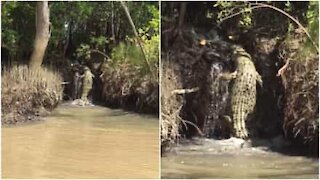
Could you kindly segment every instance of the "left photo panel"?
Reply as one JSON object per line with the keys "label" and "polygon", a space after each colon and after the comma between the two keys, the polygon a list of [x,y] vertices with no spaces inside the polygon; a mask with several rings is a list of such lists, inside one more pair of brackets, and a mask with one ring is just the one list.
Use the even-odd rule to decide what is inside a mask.
{"label": "left photo panel", "polygon": [[29,179],[38,178],[86,178],[95,179],[120,178],[125,179],[160,178],[159,108],[159,56],[160,42],[159,31],[160,21],[159,2],[125,2],[121,1],[91,2],[82,1],[60,2],[41,1],[37,2],[13,2],[1,1],[1,162],[1,178],[25,178]]}

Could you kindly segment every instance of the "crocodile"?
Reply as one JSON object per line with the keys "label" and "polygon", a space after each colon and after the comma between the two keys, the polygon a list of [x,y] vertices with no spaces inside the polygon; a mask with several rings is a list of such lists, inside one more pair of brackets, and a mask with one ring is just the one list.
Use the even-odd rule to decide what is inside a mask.
{"label": "crocodile", "polygon": [[251,57],[242,47],[238,46],[234,46],[233,57],[231,58],[235,61],[236,70],[232,73],[227,74],[224,78],[229,79],[233,79],[233,84],[231,92],[231,113],[232,119],[228,116],[224,116],[230,123],[232,130],[233,136],[244,139],[248,138],[249,135],[246,127],[246,123],[249,115],[254,113],[256,102],[257,92],[256,88],[257,82],[262,86],[262,78],[256,70],[255,66],[251,59]]}
{"label": "crocodile", "polygon": [[86,105],[89,104],[88,97],[89,93],[92,88],[93,83],[93,79],[94,75],[93,75],[88,67],[84,67],[84,71],[85,71],[83,75],[81,77],[83,78],[82,85],[82,91],[81,100],[83,100],[83,101]]}

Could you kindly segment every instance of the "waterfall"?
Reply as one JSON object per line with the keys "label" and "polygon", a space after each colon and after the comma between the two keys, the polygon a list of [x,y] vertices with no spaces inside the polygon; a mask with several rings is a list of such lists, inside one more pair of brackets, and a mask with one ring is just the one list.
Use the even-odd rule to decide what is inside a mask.
{"label": "waterfall", "polygon": [[72,96],[73,100],[78,99],[82,98],[81,97],[82,81],[81,76],[77,70],[74,74],[73,80],[73,84],[72,91],[73,89]]}
{"label": "waterfall", "polygon": [[225,136],[228,134],[220,134],[223,133],[228,133],[223,129],[227,127],[223,127],[224,121],[220,118],[224,115],[226,115],[226,109],[228,102],[229,93],[228,88],[228,82],[217,77],[223,72],[224,69],[222,64],[216,62],[211,64],[209,77],[208,79],[210,90],[210,101],[208,109],[208,113],[206,117],[205,122],[204,131],[207,137],[221,136]]}

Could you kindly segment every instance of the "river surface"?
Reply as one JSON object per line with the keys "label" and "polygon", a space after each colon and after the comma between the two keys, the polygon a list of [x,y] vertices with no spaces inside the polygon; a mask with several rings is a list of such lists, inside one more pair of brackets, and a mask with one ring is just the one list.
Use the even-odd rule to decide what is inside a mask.
{"label": "river surface", "polygon": [[43,121],[28,124],[2,128],[2,178],[159,178],[159,122],[157,117],[137,114],[120,110],[113,110],[106,108],[97,106],[93,107],[77,107],[66,105],[62,105]]}
{"label": "river surface", "polygon": [[[205,144],[193,144],[181,145],[165,155],[162,159],[161,170],[161,174],[162,178],[180,178],[178,179],[192,178],[196,179],[201,178],[209,179],[214,178],[256,178],[254,179],[262,178],[267,179],[272,178],[281,179],[285,178],[286,179],[318,179],[319,166],[318,163],[318,158],[309,158],[302,156],[291,156],[266,150],[258,147],[242,148],[235,147],[231,148],[227,143],[205,142]],[[231,142],[233,147],[235,143]]]}

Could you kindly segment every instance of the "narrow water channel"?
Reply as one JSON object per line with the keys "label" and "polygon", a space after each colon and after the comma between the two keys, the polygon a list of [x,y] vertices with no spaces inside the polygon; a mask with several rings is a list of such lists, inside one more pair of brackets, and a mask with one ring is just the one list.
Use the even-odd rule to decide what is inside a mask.
{"label": "narrow water channel", "polygon": [[78,107],[63,105],[58,108],[48,117],[44,121],[11,127],[2,127],[2,178],[159,178],[159,122],[156,116],[141,115],[120,110],[113,110],[99,106],[93,107]]}
{"label": "narrow water channel", "polygon": [[319,179],[319,169],[318,158],[309,158],[302,156],[293,156],[282,154],[277,152],[267,151],[260,148],[230,148],[228,145],[224,146],[215,142],[209,142],[209,143],[198,145],[181,145],[168,154],[162,158],[161,176],[166,179],[175,178],[183,179],[188,178],[199,179],[197,178],[209,179],[216,178],[220,179],[228,178],[237,179],[241,178],[249,179],[247,178],[278,179]]}

